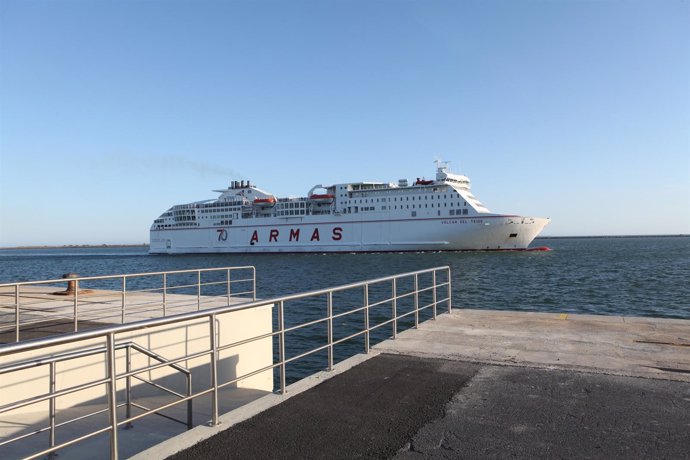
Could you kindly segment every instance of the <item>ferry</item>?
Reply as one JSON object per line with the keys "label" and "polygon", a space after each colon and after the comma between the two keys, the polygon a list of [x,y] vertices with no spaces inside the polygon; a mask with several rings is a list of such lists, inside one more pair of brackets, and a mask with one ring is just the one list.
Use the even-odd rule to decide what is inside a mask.
{"label": "ferry", "polygon": [[470,181],[467,176],[451,172],[446,162],[437,161],[435,181],[418,178],[412,182],[402,178],[396,183],[374,182],[356,182],[314,187],[302,198],[280,198],[257,187],[249,181],[233,181],[227,189],[214,191],[221,194],[215,199],[175,205],[156,218],[150,228],[150,254],[212,253],[388,252],[421,251],[506,250],[525,250],[550,220],[546,218],[492,213],[470,190]]}

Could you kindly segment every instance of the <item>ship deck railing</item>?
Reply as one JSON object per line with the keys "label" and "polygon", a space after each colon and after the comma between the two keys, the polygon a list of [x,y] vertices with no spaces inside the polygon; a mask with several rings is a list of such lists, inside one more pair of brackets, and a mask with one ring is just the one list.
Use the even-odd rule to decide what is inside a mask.
{"label": "ship deck railing", "polygon": [[243,266],[99,276],[68,276],[58,279],[0,284],[0,343],[8,343],[60,333],[73,332],[110,325],[168,316],[193,309],[200,310],[247,301],[256,300],[256,271],[254,266]]}
{"label": "ship deck railing", "polygon": [[[16,442],[34,438],[30,452],[22,454],[22,458],[31,459],[53,455],[74,445],[97,439],[102,442],[98,448],[102,452],[109,446],[109,457],[116,460],[127,443],[117,441],[123,429],[133,422],[174,407],[186,407],[191,400],[210,399],[210,419],[201,422],[218,426],[221,405],[226,401],[218,398],[222,390],[230,388],[242,380],[269,371],[274,373],[275,392],[286,394],[289,373],[288,367],[308,360],[317,372],[325,369],[332,371],[336,362],[360,352],[369,353],[370,347],[407,329],[417,328],[422,321],[436,318],[438,314],[451,311],[451,273],[448,265],[389,276],[264,300],[256,300],[239,305],[221,307],[16,343],[0,345],[0,361],[13,362],[0,368],[0,376],[33,366],[55,366],[61,361],[78,359],[80,343],[93,360],[94,353],[102,358],[103,376],[83,375],[84,381],[70,388],[57,389],[52,383],[45,393],[28,397],[18,393],[0,407],[0,420],[5,419],[15,410],[33,404],[50,402],[46,416],[47,426],[24,426],[20,433],[0,439],[0,454]],[[122,366],[122,349],[129,349],[130,338],[138,332],[164,326],[169,327],[191,321],[206,326],[209,335],[203,350],[170,359],[157,354],[148,366],[131,370]],[[131,403],[129,380],[155,369],[173,366],[185,375],[184,362],[204,356],[208,358],[206,388],[197,385],[176,391],[174,401],[154,407],[139,408],[139,413],[134,414],[129,411],[124,416],[117,408]],[[219,344],[217,339],[219,321],[226,315],[265,308],[272,307],[274,322],[270,332],[231,343]],[[221,354],[227,357],[228,351],[268,337],[273,343],[274,355],[270,365],[256,368],[230,379],[220,379]],[[91,387],[106,387],[105,408],[64,421],[59,399],[69,393]],[[66,424],[91,417],[96,414],[107,415],[107,420],[95,419],[85,430],[72,438],[55,432]],[[12,357],[39,350],[50,355],[49,359],[32,355],[23,362],[12,361]],[[49,353],[51,348],[69,346],[71,353],[64,356]],[[336,353],[342,347],[348,347],[348,353]],[[191,425],[199,422],[187,419],[182,421]],[[95,351],[94,342],[102,344]],[[148,350],[136,349],[146,354]],[[300,379],[291,376],[293,382]]]}

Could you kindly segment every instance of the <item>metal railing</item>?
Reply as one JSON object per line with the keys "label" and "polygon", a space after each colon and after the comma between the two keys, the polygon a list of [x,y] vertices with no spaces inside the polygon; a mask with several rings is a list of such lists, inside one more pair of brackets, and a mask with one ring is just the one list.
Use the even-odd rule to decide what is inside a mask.
{"label": "metal railing", "polygon": [[[107,426],[95,429],[84,435],[30,454],[27,459],[38,458],[106,432],[110,434],[110,458],[118,459],[118,427],[126,426],[133,421],[206,395],[211,397],[210,425],[219,424],[219,393],[221,389],[234,385],[241,380],[276,369],[278,376],[277,390],[284,394],[287,390],[287,366],[325,351],[326,359],[323,367],[333,370],[336,346],[361,339],[364,353],[369,353],[375,333],[394,339],[401,329],[418,327],[423,312],[433,320],[437,317],[439,305],[446,311],[451,312],[451,279],[449,267],[445,266],[390,276],[292,295],[161,318],[0,346],[0,361],[24,352],[63,345],[93,344],[94,339],[105,340],[104,364],[107,371],[103,378],[87,383],[106,386],[108,419]],[[185,396],[178,393],[176,400],[133,416],[129,413],[122,419],[118,419],[117,381],[146,371],[174,365],[204,356],[208,358],[209,386]],[[173,359],[158,358],[159,363],[118,373],[116,367],[116,351],[121,345],[118,341],[118,336],[131,337],[131,333],[159,326],[179,324],[194,320],[208,327],[208,348]],[[222,345],[218,341],[218,319],[227,314],[254,309],[274,305],[277,325],[270,332]],[[273,340],[277,352],[270,365],[257,368],[231,379],[220,382],[218,368],[221,352],[253,342],[268,339]],[[52,387],[48,394],[0,406],[0,415],[8,413],[19,405],[26,405],[44,400],[54,400],[67,392]],[[300,302],[307,302],[313,317],[291,325],[285,314],[294,312],[291,307],[308,305]],[[303,343],[288,357],[289,343],[302,341],[314,327],[322,327],[321,331],[314,334],[314,341],[306,350]],[[325,308],[325,314],[314,314],[314,307]],[[4,440],[3,444],[16,442],[20,437]],[[0,372],[7,374],[15,369],[0,368]],[[389,332],[381,333],[389,327]]]}
{"label": "metal railing", "polygon": [[[256,275],[254,266],[245,266],[116,275],[66,278],[49,280],[0,284],[0,343],[50,335],[51,331],[57,333],[72,332],[112,324],[120,324],[150,318],[163,317],[189,310],[222,306],[222,300],[226,299],[225,305],[231,305],[232,301],[240,298],[256,300]],[[69,288],[60,292],[66,282]]]}
{"label": "metal railing", "polygon": [[[116,404],[115,409],[125,406],[127,425],[137,418],[132,416],[132,408],[136,407],[146,414],[152,413],[185,425],[190,430],[193,426],[192,400],[188,397],[192,395],[192,375],[189,370],[177,364],[171,363],[161,356],[133,342],[126,342],[115,345],[112,351],[105,347],[91,348],[79,351],[62,353],[52,356],[0,367],[0,376],[42,366],[49,366],[49,388],[46,393],[10,403],[0,408],[0,414],[48,401],[48,426],[39,428],[7,440],[0,441],[0,447],[45,432],[49,434],[49,454],[55,454],[57,429],[109,411],[109,408],[93,411],[56,424],[57,408],[56,401],[58,397],[69,395],[108,383],[109,379],[100,379],[63,389],[58,391],[56,387],[58,364],[91,356],[102,355],[115,356],[118,350],[125,350],[126,373],[116,376],[116,379],[126,379],[125,402]],[[179,398],[187,398],[186,421],[178,420],[135,402],[132,396],[132,378]],[[163,365],[182,373],[186,378],[185,395],[160,384],[141,377],[142,373],[149,372],[153,368],[132,369],[132,350],[139,352]],[[64,443],[62,447],[80,442],[101,432],[97,432],[73,439],[70,443]]]}

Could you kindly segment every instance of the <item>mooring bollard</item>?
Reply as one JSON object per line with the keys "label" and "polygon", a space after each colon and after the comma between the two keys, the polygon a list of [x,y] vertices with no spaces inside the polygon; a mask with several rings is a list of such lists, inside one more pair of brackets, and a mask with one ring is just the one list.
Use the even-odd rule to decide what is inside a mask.
{"label": "mooring bollard", "polygon": [[[75,293],[76,291],[76,280],[70,280],[67,284],[67,288],[64,292],[65,295],[71,295]],[[79,278],[79,274],[70,272],[62,275],[62,278],[65,279]]]}

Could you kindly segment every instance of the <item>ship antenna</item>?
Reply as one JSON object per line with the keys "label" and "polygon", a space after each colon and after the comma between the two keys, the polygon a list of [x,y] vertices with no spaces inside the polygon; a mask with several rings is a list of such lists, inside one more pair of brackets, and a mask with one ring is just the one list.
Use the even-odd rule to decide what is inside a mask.
{"label": "ship antenna", "polygon": [[437,157],[436,157],[434,161],[438,170],[445,169],[447,168],[450,161],[443,161],[441,158]]}

